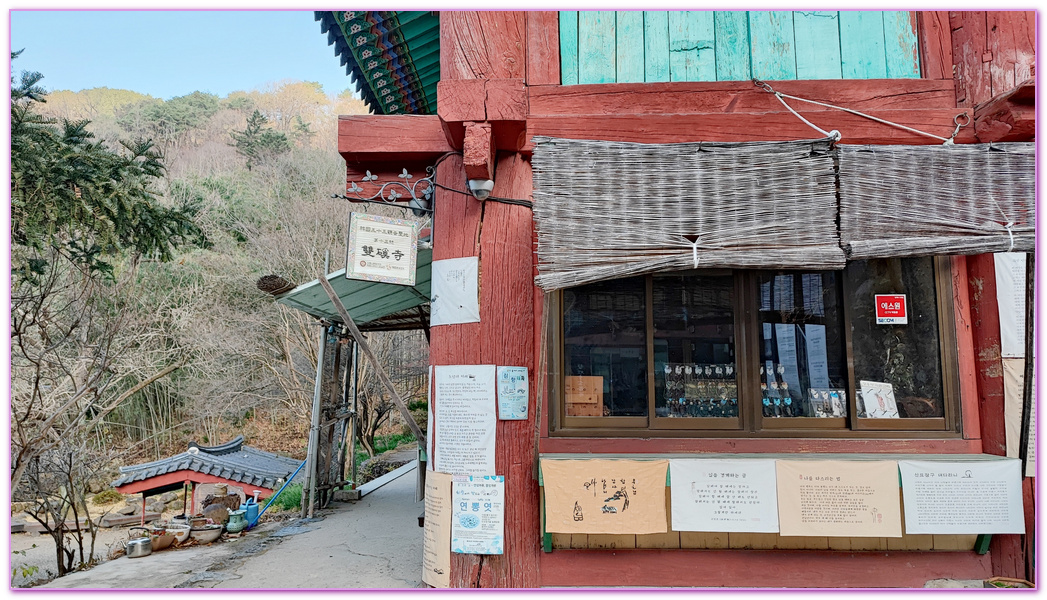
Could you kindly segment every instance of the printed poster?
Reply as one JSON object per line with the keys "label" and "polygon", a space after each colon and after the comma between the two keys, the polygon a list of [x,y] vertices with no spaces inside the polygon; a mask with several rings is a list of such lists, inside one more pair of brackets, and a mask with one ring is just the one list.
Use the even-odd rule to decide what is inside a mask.
{"label": "printed poster", "polygon": [[497,371],[498,391],[498,418],[502,420],[526,420],[528,416],[528,400],[529,392],[528,371],[526,367],[499,366]]}
{"label": "printed poster", "polygon": [[1025,530],[1021,478],[1021,461],[1016,459],[1004,459],[972,462],[899,461],[905,508],[905,529],[908,534],[1024,534]]}
{"label": "printed poster", "polygon": [[451,548],[453,553],[476,554],[504,554],[504,477],[499,475],[469,476],[457,475],[452,477],[453,505],[451,536]]}
{"label": "printed poster", "polygon": [[996,291],[999,313],[1001,340],[1001,354],[1003,358],[1023,358],[1025,354],[1026,286],[1026,257],[1024,253],[996,253],[994,258],[996,281]]}
{"label": "printed poster", "polygon": [[882,537],[902,537],[901,510],[898,488],[898,467],[896,461],[863,461],[777,460],[778,503],[780,535],[787,536]]}
{"label": "printed poster", "polygon": [[808,372],[810,380],[810,387],[817,390],[828,390],[831,386],[828,370],[826,330],[825,325],[813,324],[804,325]]}
{"label": "printed poster", "polygon": [[435,468],[433,449],[434,438],[433,434],[434,430],[434,415],[435,411],[432,397],[433,375],[433,365],[429,365],[428,371],[427,388],[427,402],[428,408],[427,413],[426,446],[427,470],[431,471]]}
{"label": "printed poster", "polygon": [[667,460],[648,461],[599,459],[583,460],[544,459],[540,461],[545,494],[546,531],[560,533],[629,534],[664,533],[668,530],[665,506]]}
{"label": "printed poster", "polygon": [[861,380],[860,385],[864,407],[868,418],[898,418],[899,416],[892,384],[888,383],[876,382]]}
{"label": "printed poster", "polygon": [[432,261],[431,271],[431,287],[430,326],[480,322],[478,288],[478,257],[470,257]]}
{"label": "printed poster", "polygon": [[495,434],[496,428],[495,365],[465,365],[461,366],[435,366],[435,413],[434,455],[434,470],[455,475],[495,474]]}
{"label": "printed poster", "polygon": [[423,536],[422,581],[436,588],[447,588],[450,584],[451,511],[451,475],[432,471],[426,475],[424,506],[425,515]]}
{"label": "printed poster", "polygon": [[709,459],[673,459],[669,461],[670,475],[672,529],[678,531],[723,532],[751,532],[774,533],[778,531],[778,516],[775,459],[733,460]]}
{"label": "printed poster", "polygon": [[[774,324],[780,366],[784,369],[783,382],[787,384],[791,390],[795,390],[802,395],[799,376],[796,337],[797,326],[793,324]],[[782,398],[790,396],[789,391],[783,391]]]}
{"label": "printed poster", "polygon": [[415,285],[417,254],[417,231],[415,223],[411,221],[361,213],[351,213],[347,247],[346,277],[352,279],[367,280],[411,286]]}

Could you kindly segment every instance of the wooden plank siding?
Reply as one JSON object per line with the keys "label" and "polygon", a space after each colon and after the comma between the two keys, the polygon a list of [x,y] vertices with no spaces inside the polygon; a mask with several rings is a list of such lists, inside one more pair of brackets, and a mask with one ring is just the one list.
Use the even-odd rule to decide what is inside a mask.
{"label": "wooden plank siding", "polygon": [[562,84],[737,81],[752,78],[778,80],[920,78],[920,62],[916,29],[917,15],[907,11],[561,11],[559,15]]}

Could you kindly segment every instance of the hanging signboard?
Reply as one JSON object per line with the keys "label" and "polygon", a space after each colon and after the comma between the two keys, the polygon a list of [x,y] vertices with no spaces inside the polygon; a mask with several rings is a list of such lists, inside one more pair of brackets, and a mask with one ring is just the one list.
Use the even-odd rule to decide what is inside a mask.
{"label": "hanging signboard", "polygon": [[906,295],[902,294],[893,294],[885,295],[875,294],[876,319],[876,323],[882,325],[894,325],[907,324],[907,312]]}
{"label": "hanging signboard", "polygon": [[497,379],[498,383],[498,418],[502,420],[526,420],[528,416],[528,397],[529,393],[528,372],[526,367],[499,366]]}
{"label": "hanging signboard", "polygon": [[775,459],[726,460],[718,459],[673,459],[669,461],[671,486],[671,528],[676,531],[731,532],[753,532],[778,533],[778,516]]}
{"label": "hanging signboard", "polygon": [[905,530],[910,534],[1025,534],[1025,529],[1021,483],[1021,461],[1016,459],[969,462],[899,461],[905,509]]}
{"label": "hanging signboard", "polygon": [[504,554],[504,476],[496,475],[482,476],[453,476],[452,493],[453,501],[451,546],[453,553],[474,554]]}
{"label": "hanging signboard", "polygon": [[415,285],[416,279],[417,245],[417,231],[415,223],[406,220],[359,213],[351,213],[347,247],[346,278],[365,280],[411,286]]}

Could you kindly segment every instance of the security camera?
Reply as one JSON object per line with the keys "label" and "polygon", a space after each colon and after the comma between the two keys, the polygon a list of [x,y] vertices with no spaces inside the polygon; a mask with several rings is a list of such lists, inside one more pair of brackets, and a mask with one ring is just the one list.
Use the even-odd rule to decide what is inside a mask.
{"label": "security camera", "polygon": [[489,197],[494,185],[494,180],[472,179],[468,181],[469,189],[475,198],[481,201],[485,200]]}

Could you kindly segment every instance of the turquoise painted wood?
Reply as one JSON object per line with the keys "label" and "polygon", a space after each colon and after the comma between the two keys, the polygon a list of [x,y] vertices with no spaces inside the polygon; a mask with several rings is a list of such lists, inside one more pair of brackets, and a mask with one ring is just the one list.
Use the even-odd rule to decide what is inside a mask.
{"label": "turquoise painted wood", "polygon": [[566,85],[578,84],[578,11],[559,11],[559,38],[561,65],[561,84]]}
{"label": "turquoise painted wood", "polygon": [[796,79],[837,79],[842,78],[839,27],[839,13],[835,11],[795,11],[793,15],[796,65]]}
{"label": "turquoise painted wood", "polygon": [[883,12],[866,11],[840,11],[840,32],[841,54],[843,78],[850,79],[887,78],[884,44],[883,19]]}
{"label": "turquoise painted wood", "polygon": [[644,82],[670,82],[669,55],[668,11],[644,11],[644,51],[645,75]]}
{"label": "turquoise painted wood", "polygon": [[907,11],[884,11],[883,16],[883,21],[885,40],[885,50],[887,78],[920,78],[918,58],[917,38],[913,21],[913,15]]}
{"label": "turquoise painted wood", "polygon": [[816,79],[918,78],[920,73],[914,15],[904,11],[560,11],[561,78],[563,84],[587,83],[745,80],[754,77],[767,80]]}
{"label": "turquoise painted wood", "polygon": [[616,82],[616,51],[615,11],[579,11],[578,20],[579,39],[578,45],[579,84],[611,83]]}
{"label": "turquoise painted wood", "polygon": [[644,47],[644,20],[642,11],[616,11],[616,81],[622,83],[645,82]]}
{"label": "turquoise painted wood", "polygon": [[764,80],[796,79],[796,63],[793,30],[793,14],[787,11],[749,11],[749,19],[752,71],[753,77]]}
{"label": "turquoise painted wood", "polygon": [[717,81],[728,81],[745,80],[751,78],[751,63],[748,21],[748,13],[744,11],[715,11],[714,20],[716,75]]}
{"label": "turquoise painted wood", "polygon": [[713,13],[709,11],[670,11],[668,20],[670,52],[669,59],[670,81],[716,81],[715,56],[714,27]]}

